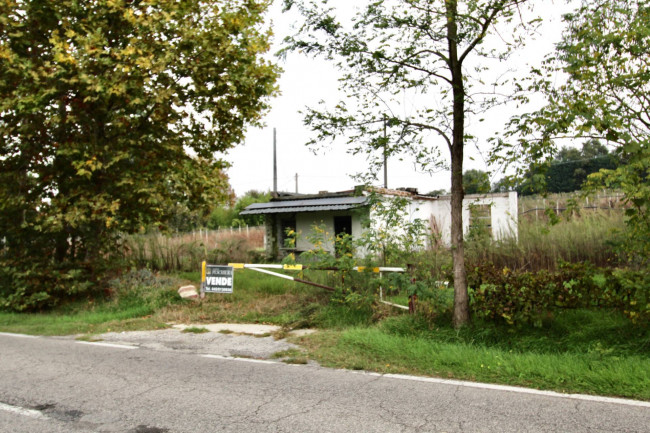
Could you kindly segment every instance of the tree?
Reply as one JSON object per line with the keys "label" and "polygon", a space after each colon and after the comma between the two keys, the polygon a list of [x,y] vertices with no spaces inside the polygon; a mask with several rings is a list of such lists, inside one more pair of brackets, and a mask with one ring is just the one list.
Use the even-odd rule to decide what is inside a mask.
{"label": "tree", "polygon": [[58,296],[76,291],[69,281],[99,281],[103,260],[119,247],[120,233],[138,231],[151,224],[163,226],[175,204],[182,203],[194,208],[227,200],[230,192],[223,170],[227,163],[213,157],[214,152],[223,152],[242,140],[246,126],[257,123],[275,89],[278,68],[260,57],[269,49],[268,32],[263,29],[262,16],[269,2],[262,0],[189,1],[65,0],[50,2],[35,0],[7,0],[0,5],[0,227],[5,238],[0,267],[0,304],[17,308],[38,307],[55,303]]}
{"label": "tree", "polygon": [[[539,89],[547,96],[548,104],[540,110],[517,117],[511,122],[513,132],[521,137],[518,142],[505,145],[506,154],[525,154],[536,159],[553,153],[558,138],[581,137],[595,138],[616,146],[616,152],[623,163],[615,169],[603,170],[590,176],[591,185],[617,186],[623,189],[630,208],[627,212],[627,223],[631,236],[628,245],[636,257],[647,264],[650,253],[650,184],[648,180],[650,169],[650,2],[646,0],[584,0],[575,12],[564,16],[568,26],[554,54],[548,58],[544,68],[534,71],[531,89]],[[555,78],[559,73],[567,77],[566,82],[558,84]]]}
{"label": "tree", "polygon": [[514,183],[508,176],[501,178],[495,182],[492,186],[491,191],[495,193],[502,193],[511,191],[515,190]]}
{"label": "tree", "polygon": [[241,197],[236,201],[234,209],[237,217],[240,222],[250,226],[259,226],[264,224],[264,215],[239,215],[246,207],[254,203],[267,203],[270,199],[272,195],[268,192],[262,192],[255,190],[249,190]]}
{"label": "tree", "polygon": [[426,193],[425,195],[432,196],[438,196],[445,195],[447,194],[447,190],[443,189],[436,189]]}
{"label": "tree", "polygon": [[264,224],[264,215],[240,215],[240,212],[253,203],[261,203],[268,202],[272,195],[268,192],[262,192],[255,190],[249,190],[242,196],[232,203],[214,208],[208,218],[208,227],[213,229],[233,227],[245,225],[250,226],[260,226]]}
{"label": "tree", "polygon": [[[286,7],[298,7],[306,22],[296,35],[288,39],[288,48],[332,59],[343,72],[341,82],[348,99],[321,110],[309,109],[305,120],[317,133],[316,141],[346,135],[352,153],[366,152],[380,164],[384,155],[408,151],[422,167],[429,168],[444,161],[440,157],[445,148],[449,151],[451,170],[451,238],[453,255],[455,302],[453,321],[456,327],[469,321],[469,302],[464,259],[462,215],[463,197],[463,164],[465,144],[472,137],[466,132],[467,116],[477,114],[501,101],[496,90],[502,83],[498,77],[486,84],[489,90],[481,85],[490,66],[503,70],[503,64],[499,65],[522,40],[521,27],[511,22],[521,16],[519,8],[526,0],[448,0],[444,1],[416,0],[374,1],[366,3],[364,9],[355,16],[351,27],[336,18],[334,8],[324,9],[307,0],[285,0]],[[497,25],[508,27],[508,42],[496,36],[497,49],[489,48],[485,42],[494,32]],[[406,99],[413,106],[403,108]]]}
{"label": "tree", "polygon": [[463,176],[463,186],[465,194],[472,194],[489,193],[491,188],[490,183],[489,174],[481,170],[474,169],[466,170]]}
{"label": "tree", "polygon": [[582,149],[563,146],[552,159],[543,164],[537,161],[530,164],[522,182],[517,186],[520,194],[573,192],[581,189],[591,174],[597,173],[601,170],[612,170],[617,168],[620,163],[619,158],[609,150],[596,139],[591,139],[583,143]]}

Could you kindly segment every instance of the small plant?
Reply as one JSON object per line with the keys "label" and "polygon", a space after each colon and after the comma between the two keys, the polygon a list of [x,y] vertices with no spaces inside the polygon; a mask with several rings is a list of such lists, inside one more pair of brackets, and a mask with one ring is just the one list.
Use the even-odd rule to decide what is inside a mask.
{"label": "small plant", "polygon": [[288,349],[288,350],[277,352],[272,355],[272,358],[281,360],[283,362],[289,364],[307,364],[309,359],[306,353],[297,349]]}
{"label": "small plant", "polygon": [[199,334],[211,332],[209,330],[203,327],[187,327],[180,332],[184,333],[188,333]]}

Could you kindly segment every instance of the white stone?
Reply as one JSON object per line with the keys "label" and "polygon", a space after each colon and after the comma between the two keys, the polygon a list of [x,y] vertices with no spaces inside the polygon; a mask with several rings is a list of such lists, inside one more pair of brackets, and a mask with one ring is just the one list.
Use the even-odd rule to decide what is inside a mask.
{"label": "white stone", "polygon": [[197,290],[195,286],[193,285],[186,285],[188,286],[183,286],[178,289],[178,292],[182,299],[194,299],[198,298],[199,295]]}

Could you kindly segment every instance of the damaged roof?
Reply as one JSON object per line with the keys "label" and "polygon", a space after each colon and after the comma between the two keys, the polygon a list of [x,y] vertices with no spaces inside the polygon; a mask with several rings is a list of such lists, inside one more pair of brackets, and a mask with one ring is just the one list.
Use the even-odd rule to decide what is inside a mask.
{"label": "damaged roof", "polygon": [[284,199],[265,203],[255,203],[250,205],[239,214],[244,215],[284,213],[303,212],[332,211],[347,210],[362,207],[369,204],[369,198],[365,196],[349,196],[327,197],[288,200]]}

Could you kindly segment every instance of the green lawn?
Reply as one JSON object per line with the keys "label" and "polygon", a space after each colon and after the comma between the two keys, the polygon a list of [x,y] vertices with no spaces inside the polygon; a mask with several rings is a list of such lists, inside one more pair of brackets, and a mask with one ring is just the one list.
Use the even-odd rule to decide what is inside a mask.
{"label": "green lawn", "polygon": [[[355,327],[340,331],[330,331],[301,339],[310,356],[326,366],[441,377],[523,386],[564,392],[596,394],[650,400],[650,350],[647,330],[634,329],[625,322],[605,313],[576,311],[565,313],[554,322],[555,329],[503,329],[489,325],[475,324],[458,332],[448,327],[425,329],[418,319],[407,316],[390,318],[370,327]],[[585,325],[559,335],[557,331],[565,324],[574,322],[579,316]]]}

